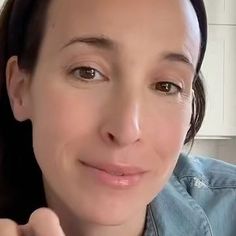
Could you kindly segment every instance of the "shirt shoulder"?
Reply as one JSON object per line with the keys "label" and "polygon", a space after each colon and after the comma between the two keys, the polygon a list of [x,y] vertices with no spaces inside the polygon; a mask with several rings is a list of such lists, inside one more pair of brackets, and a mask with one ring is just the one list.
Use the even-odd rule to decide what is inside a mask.
{"label": "shirt shoulder", "polygon": [[236,225],[235,227],[236,217],[236,166],[222,161],[207,157],[201,156],[188,156],[181,154],[177,165],[174,171],[174,175],[180,184],[188,194],[192,201],[193,205],[200,207],[205,215],[211,229],[211,235],[218,236],[224,235],[225,236],[231,236],[235,235]]}
{"label": "shirt shoulder", "polygon": [[149,209],[149,232],[155,233],[149,235],[161,235],[168,236],[172,235],[179,236],[187,235],[196,236],[235,236],[236,228],[236,166],[225,162],[202,156],[193,156],[181,154],[173,173],[168,182],[163,189],[150,204]]}
{"label": "shirt shoulder", "polygon": [[201,156],[196,156],[181,154],[179,158],[178,162],[174,171],[174,174],[177,178],[181,182],[185,180],[190,184],[201,185],[205,185],[209,188],[236,188],[236,165],[230,164],[223,161],[214,159],[209,157]]}

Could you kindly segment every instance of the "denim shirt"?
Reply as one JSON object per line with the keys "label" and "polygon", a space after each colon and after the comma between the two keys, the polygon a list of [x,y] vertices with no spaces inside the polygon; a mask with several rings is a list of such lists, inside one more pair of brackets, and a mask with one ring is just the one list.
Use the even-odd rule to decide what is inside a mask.
{"label": "denim shirt", "polygon": [[148,206],[147,211],[146,227],[144,236],[236,236],[236,166],[220,161],[209,158],[201,157],[192,157],[181,154],[175,169],[169,181],[164,188]]}

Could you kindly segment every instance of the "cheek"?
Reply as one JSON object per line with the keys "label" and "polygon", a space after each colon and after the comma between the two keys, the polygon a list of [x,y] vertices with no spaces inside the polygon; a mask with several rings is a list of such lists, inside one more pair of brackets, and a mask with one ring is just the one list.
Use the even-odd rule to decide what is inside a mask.
{"label": "cheek", "polygon": [[189,128],[191,115],[191,111],[190,106],[185,106],[187,107],[180,107],[177,109],[170,112],[163,117],[163,126],[160,127],[160,131],[158,135],[161,135],[163,141],[168,147],[170,151],[176,146],[179,148],[182,148],[187,132]]}
{"label": "cheek", "polygon": [[188,103],[178,104],[178,106],[172,106],[167,109],[168,106],[163,107],[159,106],[159,111],[157,110],[150,115],[146,122],[147,126],[145,135],[148,142],[149,158],[148,162],[152,169],[152,173],[149,177],[148,183],[146,187],[146,190],[152,197],[156,195],[156,193],[160,192],[171,175],[174,169],[183,145],[189,126],[191,115],[191,107],[190,102]]}
{"label": "cheek", "polygon": [[65,151],[72,142],[75,148],[70,149],[70,152],[83,148],[84,143],[89,142],[89,137],[94,130],[96,125],[96,114],[99,114],[99,106],[96,102],[92,102],[89,98],[83,96],[79,96],[72,93],[67,93],[66,90],[62,91],[54,89],[48,89],[43,92],[44,96],[38,96],[34,101],[34,107],[38,107],[34,112],[32,121],[33,125],[33,144],[36,157],[43,171],[48,169],[48,173],[50,172],[49,168],[56,167],[61,168],[66,167],[69,158],[73,158],[73,155],[65,155]]}
{"label": "cheek", "polygon": [[160,106],[151,114],[146,122],[148,124],[146,136],[148,137],[150,148],[154,153],[152,162],[156,164],[157,168],[162,171],[171,171],[174,167],[181,151],[183,146],[186,135],[190,126],[191,112],[191,102],[189,101],[184,103],[172,104],[167,104],[164,106]]}
{"label": "cheek", "polygon": [[175,150],[179,150],[182,146],[184,142],[187,132],[190,126],[190,122],[192,111],[191,99],[189,98],[184,101],[174,102],[160,102],[152,106],[153,107],[148,110],[152,112],[147,116],[147,120],[145,122],[149,127],[146,129],[149,130],[149,135],[155,144],[153,144],[156,148],[165,149],[168,154],[168,149],[171,153]]}

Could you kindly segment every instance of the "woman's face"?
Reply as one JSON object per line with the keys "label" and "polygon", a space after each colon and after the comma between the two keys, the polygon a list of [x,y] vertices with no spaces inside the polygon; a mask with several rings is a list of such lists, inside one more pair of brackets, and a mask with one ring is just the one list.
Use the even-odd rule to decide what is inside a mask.
{"label": "woman's face", "polygon": [[33,125],[33,144],[36,158],[43,172],[45,188],[49,203],[56,202],[66,206],[73,214],[88,221],[110,225],[119,224],[143,211],[148,203],[160,192],[170,176],[174,168],[189,128],[191,114],[192,84],[200,47],[200,36],[197,18],[190,2],[186,0],[112,0],[58,0],[53,1],[49,9],[46,31],[35,72],[32,76],[30,86],[26,91],[28,99],[26,108]]}

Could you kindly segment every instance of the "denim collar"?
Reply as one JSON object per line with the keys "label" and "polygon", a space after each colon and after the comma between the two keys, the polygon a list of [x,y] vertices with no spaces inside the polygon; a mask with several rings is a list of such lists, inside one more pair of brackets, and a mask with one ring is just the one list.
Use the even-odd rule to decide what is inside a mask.
{"label": "denim collar", "polygon": [[147,209],[146,228],[143,236],[183,236],[187,235],[196,236],[213,236],[212,231],[208,219],[203,210],[188,193],[186,189],[178,180],[173,174],[169,181],[165,187],[152,202],[148,205]]}

